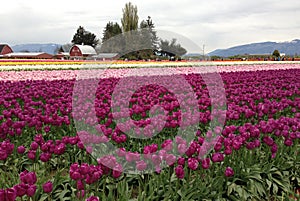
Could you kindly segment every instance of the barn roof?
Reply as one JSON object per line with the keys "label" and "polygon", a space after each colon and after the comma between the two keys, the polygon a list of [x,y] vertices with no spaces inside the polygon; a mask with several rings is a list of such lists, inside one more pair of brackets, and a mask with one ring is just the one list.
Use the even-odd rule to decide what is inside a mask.
{"label": "barn roof", "polygon": [[0,53],[5,46],[5,44],[0,44]]}
{"label": "barn roof", "polygon": [[6,45],[7,46],[9,45],[5,44],[0,44],[0,53]]}
{"label": "barn roof", "polygon": [[16,53],[10,53],[5,55],[8,56],[38,56],[42,54],[48,54],[44,52],[14,52]]}
{"label": "barn roof", "polygon": [[56,55],[70,56],[69,52],[61,52]]}
{"label": "barn roof", "polygon": [[114,58],[118,56],[118,53],[99,53],[99,54],[92,57],[96,58]]}
{"label": "barn roof", "polygon": [[6,57],[13,57],[22,58],[26,57],[27,58],[31,57],[33,58],[41,56],[50,57],[52,57],[52,55],[44,52],[16,52],[12,53],[9,53],[3,56]]}
{"label": "barn roof", "polygon": [[77,46],[79,48],[82,54],[92,55],[96,55],[97,54],[95,50],[92,46],[86,45],[75,45],[72,47]]}

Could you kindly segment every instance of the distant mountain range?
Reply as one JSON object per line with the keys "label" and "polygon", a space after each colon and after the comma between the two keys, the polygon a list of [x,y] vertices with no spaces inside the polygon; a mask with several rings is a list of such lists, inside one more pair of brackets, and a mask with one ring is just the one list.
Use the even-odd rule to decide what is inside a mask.
{"label": "distant mountain range", "polygon": [[[288,42],[266,42],[254,43],[243,45],[233,47],[226,49],[217,49],[207,54],[210,56],[217,56],[226,57],[238,55],[253,54],[272,54],[274,50],[278,49],[280,53],[284,53],[288,55],[294,56],[295,54],[300,55],[300,39],[296,39]],[[49,43],[45,44],[23,44],[11,46],[14,52],[44,52],[50,54],[56,54],[58,50],[62,45],[53,43]],[[203,54],[195,53],[190,53],[184,56],[195,57],[199,57]]]}
{"label": "distant mountain range", "polygon": [[60,44],[49,43],[47,44],[23,44],[12,46],[10,47],[12,48],[14,52],[43,52],[54,55],[55,53],[56,55],[57,51],[61,46]]}
{"label": "distant mountain range", "polygon": [[300,55],[300,39],[296,39],[289,42],[266,42],[254,43],[243,45],[233,47],[226,49],[218,49],[213,51],[208,54],[210,56],[217,56],[226,57],[238,55],[253,54],[272,54],[274,50],[278,49],[277,50],[281,53],[285,53],[287,55],[293,56],[296,54]]}

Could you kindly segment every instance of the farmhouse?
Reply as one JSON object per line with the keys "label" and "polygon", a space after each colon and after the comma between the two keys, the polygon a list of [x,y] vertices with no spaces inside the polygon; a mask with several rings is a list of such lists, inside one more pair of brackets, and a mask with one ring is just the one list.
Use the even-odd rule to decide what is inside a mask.
{"label": "farmhouse", "polygon": [[59,52],[58,54],[54,55],[55,60],[56,59],[60,59],[63,60],[71,58],[70,57],[70,56],[69,52]]}
{"label": "farmhouse", "polygon": [[41,52],[18,52],[14,53],[9,53],[1,56],[3,56],[3,58],[22,59],[52,59],[53,57],[52,55],[47,53]]}
{"label": "farmhouse", "polygon": [[14,52],[13,51],[11,47],[6,44],[0,44],[0,55],[4,55],[10,53]]}
{"label": "farmhouse", "polygon": [[70,58],[73,59],[86,59],[87,57],[91,57],[97,54],[95,50],[92,46],[86,45],[73,45],[70,50]]}

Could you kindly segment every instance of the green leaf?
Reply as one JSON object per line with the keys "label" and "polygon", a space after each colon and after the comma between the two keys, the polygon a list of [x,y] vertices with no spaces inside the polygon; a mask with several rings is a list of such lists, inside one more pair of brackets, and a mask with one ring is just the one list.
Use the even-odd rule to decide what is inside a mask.
{"label": "green leaf", "polygon": [[43,201],[47,199],[48,198],[48,194],[42,194],[42,195],[39,199],[39,201]]}
{"label": "green leaf", "polygon": [[275,196],[278,192],[278,187],[274,182],[272,186],[273,188],[273,193]]}
{"label": "green leaf", "polygon": [[264,197],[265,194],[266,196],[266,192],[262,184],[258,182],[255,182],[254,185],[255,185],[258,192],[260,196],[260,197]]}
{"label": "green leaf", "polygon": [[229,196],[233,191],[236,187],[236,184],[232,183],[232,184],[228,186],[227,191],[227,196]]}
{"label": "green leaf", "polygon": [[272,182],[270,180],[266,179],[266,182],[268,186],[268,189],[269,191],[272,185]]}

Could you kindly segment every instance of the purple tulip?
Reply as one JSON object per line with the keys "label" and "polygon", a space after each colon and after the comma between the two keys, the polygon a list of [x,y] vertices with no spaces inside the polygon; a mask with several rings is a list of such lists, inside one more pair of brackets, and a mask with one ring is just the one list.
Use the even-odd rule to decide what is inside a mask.
{"label": "purple tulip", "polygon": [[183,166],[179,165],[175,168],[175,172],[176,176],[180,179],[183,179],[184,177],[184,173],[185,175],[184,171]]}
{"label": "purple tulip", "polygon": [[224,152],[225,155],[231,155],[232,154],[232,150],[230,146],[226,146]]}
{"label": "purple tulip", "polygon": [[85,201],[99,201],[99,198],[95,196],[92,196],[90,197]]}
{"label": "purple tulip", "polygon": [[43,190],[45,193],[49,193],[52,192],[53,188],[53,183],[50,181],[47,182],[42,185]]}
{"label": "purple tulip", "polygon": [[77,145],[79,149],[84,149],[84,145],[82,141],[79,141],[77,144]]}
{"label": "purple tulip", "polygon": [[82,178],[82,175],[78,172],[77,171],[71,172],[70,170],[70,178],[74,180],[78,180]]}
{"label": "purple tulip", "polygon": [[27,157],[31,160],[35,160],[36,156],[36,151],[32,150],[29,150],[27,154]]}
{"label": "purple tulip", "polygon": [[232,143],[232,145],[233,149],[238,150],[241,148],[242,144],[238,139],[234,139]]}
{"label": "purple tulip", "polygon": [[250,150],[252,150],[256,147],[254,142],[249,142],[246,144],[246,148]]}
{"label": "purple tulip", "polygon": [[10,188],[6,189],[6,201],[15,201],[15,200],[17,196],[16,192],[14,188]]}
{"label": "purple tulip", "polygon": [[85,175],[89,173],[90,172],[90,168],[88,164],[84,163],[83,164],[82,163],[79,169],[79,170],[81,174],[81,175]]}
{"label": "purple tulip", "polygon": [[208,158],[204,158],[206,159],[203,159],[201,164],[203,169],[208,169],[210,166],[210,159]]}
{"label": "purple tulip", "polygon": [[175,156],[172,154],[168,154],[165,159],[168,166],[173,166],[175,164],[176,160],[176,156]]}
{"label": "purple tulip", "polygon": [[276,143],[274,143],[271,148],[271,153],[276,153],[278,151],[278,147]]}
{"label": "purple tulip", "polygon": [[17,148],[17,152],[20,154],[24,154],[26,150],[26,148],[22,145]]}
{"label": "purple tulip", "polygon": [[102,169],[101,171],[95,171],[92,176],[92,178],[93,182],[94,182],[100,179],[103,174],[103,173]]}
{"label": "purple tulip", "polygon": [[39,146],[39,144],[37,142],[33,141],[30,146],[30,149],[33,150],[37,150]]}
{"label": "purple tulip", "polygon": [[48,162],[51,158],[52,155],[49,153],[42,153],[40,156],[40,160],[43,162]]}
{"label": "purple tulip", "polygon": [[7,155],[6,151],[0,149],[0,160],[6,160],[8,157],[8,153]]}
{"label": "purple tulip", "polygon": [[198,168],[198,164],[199,164],[197,159],[193,158],[188,158],[188,167],[192,170],[196,170]]}
{"label": "purple tulip", "polygon": [[224,159],[224,155],[221,153],[213,153],[212,156],[212,161],[215,162],[222,162]]}
{"label": "purple tulip", "polygon": [[56,145],[54,149],[54,154],[59,155],[61,155],[65,152],[66,148],[66,147],[64,143],[59,143],[61,144]]}
{"label": "purple tulip", "polygon": [[162,160],[162,159],[159,155],[155,154],[152,154],[151,157],[151,159],[154,165],[157,166],[161,164]]}
{"label": "purple tulip", "polygon": [[36,173],[34,172],[29,172],[26,170],[20,173],[20,179],[22,183],[31,185],[35,184],[37,180]]}
{"label": "purple tulip", "polygon": [[81,180],[77,180],[76,184],[77,190],[84,190],[84,184]]}
{"label": "purple tulip", "polygon": [[37,187],[36,185],[29,185],[28,189],[27,190],[27,194],[26,192],[27,196],[32,197],[33,197],[36,191]]}
{"label": "purple tulip", "polygon": [[183,155],[187,150],[187,148],[186,144],[178,144],[178,151],[180,155]]}
{"label": "purple tulip", "polygon": [[123,147],[117,150],[116,151],[116,152],[119,157],[123,157],[126,156],[126,149]]}
{"label": "purple tulip", "polygon": [[180,165],[184,166],[185,162],[185,158],[181,157],[179,157],[177,161],[177,164]]}
{"label": "purple tulip", "polygon": [[225,174],[226,177],[232,177],[234,174],[234,172],[232,168],[231,167],[227,167],[224,174]]}
{"label": "purple tulip", "polygon": [[0,199],[1,201],[5,201],[6,199],[6,191],[4,189],[0,189]]}
{"label": "purple tulip", "polygon": [[125,157],[127,162],[138,161],[140,160],[140,154],[139,153],[127,152]]}
{"label": "purple tulip", "polygon": [[162,143],[161,147],[163,147],[161,148],[167,151],[171,151],[173,148],[173,141],[169,139],[167,140],[166,140]]}
{"label": "purple tulip", "polygon": [[16,192],[18,197],[21,197],[25,195],[27,191],[28,187],[28,184],[20,183],[22,184],[15,185],[14,188]]}
{"label": "purple tulip", "polygon": [[84,198],[85,192],[84,190],[79,190],[81,191],[78,191],[76,195],[77,197],[77,198],[81,199]]}
{"label": "purple tulip", "polygon": [[214,149],[217,153],[218,152],[222,149],[222,145],[223,146],[221,142],[217,142],[214,147]]}
{"label": "purple tulip", "polygon": [[285,145],[288,146],[292,146],[293,144],[293,142],[291,138],[286,138],[284,142]]}
{"label": "purple tulip", "polygon": [[51,130],[50,126],[45,126],[44,129],[45,133],[51,132],[49,131]]}
{"label": "purple tulip", "polygon": [[114,168],[112,172],[113,179],[114,178],[118,178],[122,175],[123,169],[121,165],[119,164],[117,164]]}
{"label": "purple tulip", "polygon": [[265,136],[263,139],[263,142],[269,146],[272,146],[274,144],[274,140],[269,136]]}

